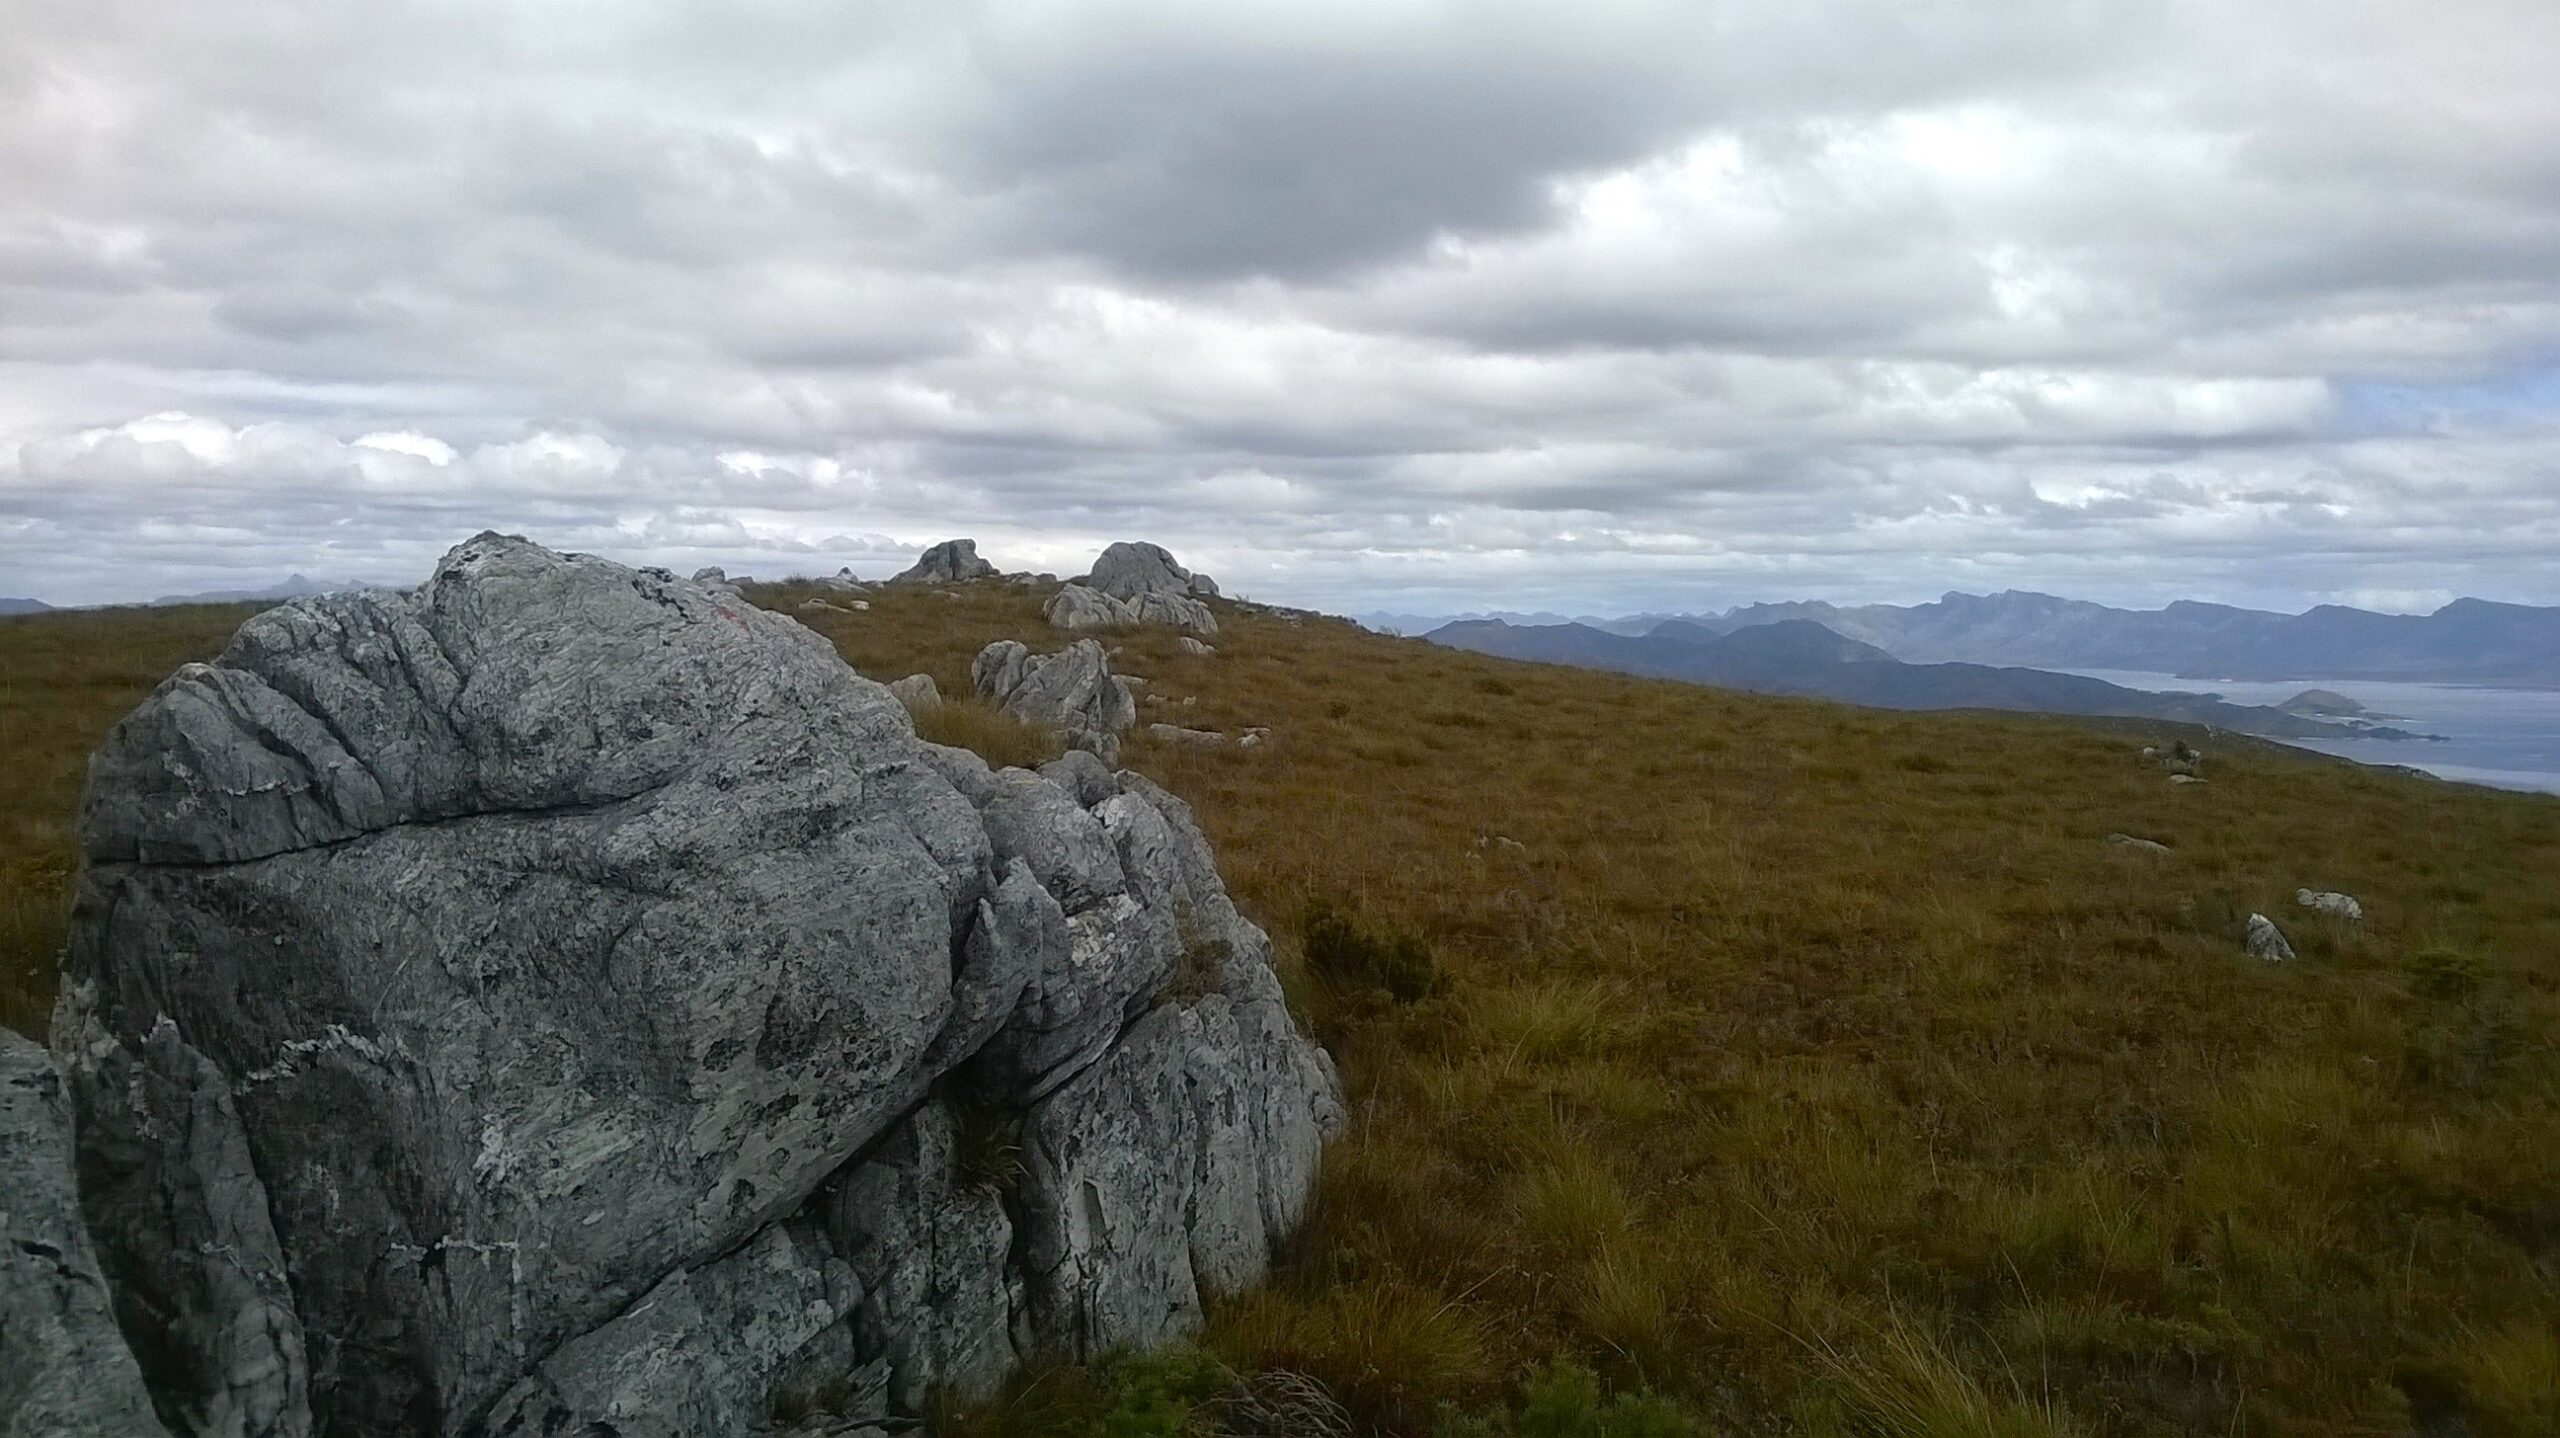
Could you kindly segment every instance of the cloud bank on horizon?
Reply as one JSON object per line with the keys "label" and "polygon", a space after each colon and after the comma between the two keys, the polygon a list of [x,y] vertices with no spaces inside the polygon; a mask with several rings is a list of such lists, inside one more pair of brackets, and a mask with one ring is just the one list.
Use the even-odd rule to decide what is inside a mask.
{"label": "cloud bank on horizon", "polygon": [[1336,608],[1694,608],[1805,594],[1856,602],[2017,585],[2105,599],[2424,607],[2457,593],[2560,602],[2560,85],[2560,7],[2503,0],[1763,0],[1444,5],[1371,0],[836,5],[830,0],[96,1],[19,9],[0,50],[0,592],[87,603],[311,573],[404,581],[479,527],[685,568],[886,570],[926,540],[968,533],[1002,566],[1073,571],[1107,538],[1152,537],[1247,595]]}

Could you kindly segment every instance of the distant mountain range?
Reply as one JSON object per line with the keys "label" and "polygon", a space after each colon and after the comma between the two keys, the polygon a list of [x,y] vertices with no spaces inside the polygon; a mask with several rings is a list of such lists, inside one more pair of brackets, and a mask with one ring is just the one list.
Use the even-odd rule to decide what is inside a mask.
{"label": "distant mountain range", "polygon": [[316,579],[295,572],[280,583],[257,588],[206,591],[162,596],[149,602],[154,605],[206,604],[268,601],[365,589],[379,587],[358,581]]}
{"label": "distant mountain range", "polygon": [[[1605,619],[1499,614],[1482,617],[1545,625],[1576,623],[1606,633],[1632,636],[1655,633],[1671,622],[1722,635],[1788,620],[1809,620],[1906,662],[2153,671],[2202,680],[2364,679],[2560,688],[2560,609],[2459,599],[2427,615],[2391,615],[2326,605],[2296,615],[2185,601],[2157,610],[2129,610],[2030,592],[2012,591],[1987,596],[1953,593],[1927,604],[1842,606],[1820,601],[1752,604],[1712,614],[1649,614]],[[1412,615],[1376,615],[1363,622],[1416,634],[1434,627]]]}
{"label": "distant mountain range", "polygon": [[43,602],[32,598],[0,596],[0,615],[32,614],[49,611],[53,607]]}
{"label": "distant mountain range", "polygon": [[1877,707],[1909,709],[1974,708],[2160,719],[2200,724],[2279,738],[2415,737],[2400,729],[2328,722],[2300,711],[2313,705],[2274,707],[2233,705],[2210,695],[2140,691],[2074,675],[1963,662],[1905,663],[1875,645],[1806,619],[1782,619],[1721,632],[1707,625],[1671,619],[1633,637],[1582,624],[1519,626],[1499,620],[1458,621],[1428,633],[1430,642],[1505,657],[1559,663],[1757,691],[1818,697]]}

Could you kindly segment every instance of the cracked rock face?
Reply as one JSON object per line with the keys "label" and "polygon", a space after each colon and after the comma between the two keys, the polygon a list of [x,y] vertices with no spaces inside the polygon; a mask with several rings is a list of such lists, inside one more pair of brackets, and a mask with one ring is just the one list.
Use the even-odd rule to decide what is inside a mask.
{"label": "cracked rock face", "polygon": [[[413,596],[361,593],[294,602],[251,619],[216,663],[184,667],[111,733],[94,762],[80,830],[87,855],[54,1042],[79,1113],[80,1192],[121,1326],[163,1415],[220,1434],[682,1434],[735,1431],[827,1394],[880,1416],[942,1381],[983,1387],[1025,1350],[1156,1341],[1196,1314],[1199,1289],[1249,1282],[1301,1209],[1339,1099],[1329,1063],[1288,1021],[1261,932],[1236,914],[1181,801],[1097,761],[1038,776],[918,742],[904,706],[801,626],[720,590],[487,534],[456,548]],[[955,1175],[954,1111],[1017,1126],[1026,1159],[995,1194]]]}
{"label": "cracked rock face", "polygon": [[78,1211],[69,1103],[55,1065],[43,1049],[13,1032],[0,1028],[0,1361],[0,1434],[119,1435],[154,1438],[166,1433],[154,1414],[134,1358],[118,1335],[106,1286]]}

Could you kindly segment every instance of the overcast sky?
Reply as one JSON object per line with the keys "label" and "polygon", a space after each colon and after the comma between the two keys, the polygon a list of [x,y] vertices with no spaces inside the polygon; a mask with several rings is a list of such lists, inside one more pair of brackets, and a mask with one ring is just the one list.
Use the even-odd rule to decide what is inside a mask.
{"label": "overcast sky", "polygon": [[87,603],[308,574],[406,582],[481,527],[684,569],[885,573],[928,540],[971,534],[1000,566],[1075,572],[1106,539],[1151,537],[1248,596],[1341,609],[1692,609],[1760,598],[1917,599],[1948,589],[2038,588],[2094,598],[2425,607],[2458,593],[2560,603],[2560,6],[2545,0],[1678,0],[1657,4],[1253,0],[971,4],[948,0],[0,0],[0,593]]}

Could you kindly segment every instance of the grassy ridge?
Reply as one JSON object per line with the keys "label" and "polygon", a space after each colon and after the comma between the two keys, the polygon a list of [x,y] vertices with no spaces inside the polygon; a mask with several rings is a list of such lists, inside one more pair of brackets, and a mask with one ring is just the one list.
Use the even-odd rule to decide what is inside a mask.
{"label": "grassy ridge", "polygon": [[[2205,786],[2174,786],[2135,759],[2136,738],[2062,721],[1877,713],[1490,660],[1313,620],[1234,615],[1214,657],[1184,656],[1165,633],[1124,636],[1120,667],[1153,680],[1141,718],[1275,733],[1261,751],[1193,751],[1132,740],[1127,760],[1193,801],[1241,903],[1296,953],[1312,905],[1432,979],[1391,989],[1352,964],[1289,975],[1299,1006],[1341,1060],[1354,1104],[1310,1229],[1268,1289],[1219,1304],[1204,1346],[1234,1370],[1312,1374],[1367,1428],[1500,1427],[1507,1394],[1583,1368],[1701,1426],[1743,1432],[1934,1434],[2400,1433],[2466,1419],[2479,1433],[2551,1433],[2560,1413],[2560,805],[2214,743]],[[25,966],[56,941],[80,753],[176,659],[211,650],[237,610],[0,621],[0,744],[12,753],[0,850],[11,910],[9,1021],[42,1013]],[[1033,595],[977,585],[876,596],[868,613],[807,616],[873,678],[923,670],[960,695],[976,648],[999,636],[1046,642]],[[1034,1433],[1076,1409],[1036,1395],[1094,1390],[1095,1377],[1053,1373],[955,1428]],[[2302,961],[2263,967],[2239,956],[2238,923],[2253,908],[2286,925]],[[2370,918],[2354,927],[2301,914],[2290,898],[2303,885],[2357,894]],[[2117,830],[2170,843],[2167,857],[2106,843]],[[983,743],[1020,745],[1021,736],[970,718]],[[790,612],[805,590],[759,592]]]}

